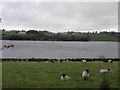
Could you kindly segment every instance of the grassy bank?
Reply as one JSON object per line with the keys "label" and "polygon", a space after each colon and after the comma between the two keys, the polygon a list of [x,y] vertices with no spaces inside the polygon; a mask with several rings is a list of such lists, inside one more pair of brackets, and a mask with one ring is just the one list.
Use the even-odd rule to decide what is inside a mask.
{"label": "grassy bank", "polygon": [[[5,61],[7,62],[3,62],[2,72],[3,74],[3,88],[99,88],[103,79],[105,75],[107,79],[111,88],[117,88],[118,86],[118,61],[116,61],[112,63],[105,63],[101,61],[89,62],[85,63],[81,62],[71,62],[71,61],[60,63],[61,62],[50,63],[52,62],[45,63],[47,62],[17,62],[11,62]],[[82,77],[81,78],[81,74],[85,69],[89,69],[90,71],[90,76],[88,81],[84,81]],[[63,72],[64,73],[68,74],[71,78],[70,80],[66,81],[62,81],[60,80],[60,76]],[[111,70],[111,72],[102,74],[100,73],[99,72],[100,69],[104,69],[105,68],[110,68]]]}
{"label": "grassy bank", "polygon": [[0,90],[2,87],[2,62],[0,60]]}

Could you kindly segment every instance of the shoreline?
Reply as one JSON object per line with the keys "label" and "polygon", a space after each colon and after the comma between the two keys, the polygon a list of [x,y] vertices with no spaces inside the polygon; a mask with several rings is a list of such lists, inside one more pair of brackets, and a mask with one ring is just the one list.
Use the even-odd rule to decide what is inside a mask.
{"label": "shoreline", "polygon": [[60,59],[56,59],[42,58],[0,58],[1,61],[31,61],[35,62],[36,60],[36,62],[47,61],[80,61],[85,60],[89,62],[94,61],[102,61],[107,62],[109,60],[116,61],[120,61],[120,58],[68,58]]}
{"label": "shoreline", "polygon": [[[48,40],[48,41],[47,40],[43,40],[43,42],[115,42],[120,42],[119,40],[117,41],[113,41],[105,40],[101,41],[103,40],[96,40],[84,41],[52,41]],[[37,41],[38,43],[38,41],[42,42],[42,40],[0,40],[1,41]]]}

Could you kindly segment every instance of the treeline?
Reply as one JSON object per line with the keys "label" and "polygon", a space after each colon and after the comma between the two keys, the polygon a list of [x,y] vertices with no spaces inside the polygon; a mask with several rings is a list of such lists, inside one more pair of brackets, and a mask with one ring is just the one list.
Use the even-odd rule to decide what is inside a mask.
{"label": "treeline", "polygon": [[13,30],[9,31],[2,29],[4,30],[0,30],[0,31],[2,35],[2,40],[31,40],[46,41],[92,41],[92,38],[90,38],[94,36],[92,35],[99,35],[97,34],[104,35],[102,34],[110,35],[117,38],[120,38],[120,33],[116,32],[101,32],[97,33],[97,31],[95,32],[83,32],[85,33],[79,32],[75,32],[71,31],[60,33],[55,33],[47,31],[43,31],[31,30],[27,31],[23,30],[21,31]]}

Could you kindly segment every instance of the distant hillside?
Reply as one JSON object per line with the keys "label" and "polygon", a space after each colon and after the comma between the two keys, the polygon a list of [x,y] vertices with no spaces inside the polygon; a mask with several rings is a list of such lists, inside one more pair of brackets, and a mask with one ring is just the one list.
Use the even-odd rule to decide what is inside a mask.
{"label": "distant hillside", "polygon": [[0,30],[0,35],[2,35],[2,38],[0,39],[5,40],[30,40],[45,41],[116,41],[116,42],[120,41],[120,33],[118,32],[101,32],[99,33],[95,32],[91,33],[89,32],[85,33],[77,32],[70,32],[58,33],[54,33],[47,31],[39,31],[35,30],[23,31],[15,31],[17,30],[10,31],[2,30],[1,32]]}

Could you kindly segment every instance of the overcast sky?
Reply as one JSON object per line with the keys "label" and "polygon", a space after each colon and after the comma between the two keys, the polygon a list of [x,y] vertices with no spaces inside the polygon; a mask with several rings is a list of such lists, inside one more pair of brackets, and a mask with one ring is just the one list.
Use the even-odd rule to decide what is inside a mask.
{"label": "overcast sky", "polygon": [[[118,31],[117,26],[118,28],[118,3],[116,2],[8,2],[4,2],[0,4],[0,5],[2,8],[2,12],[0,15],[1,18],[2,16],[2,23],[0,27],[0,29],[13,30],[28,30],[32,29],[39,30],[46,30],[54,32],[60,32],[75,31],[79,32],[80,31]],[[1,9],[0,11],[1,13]]]}

